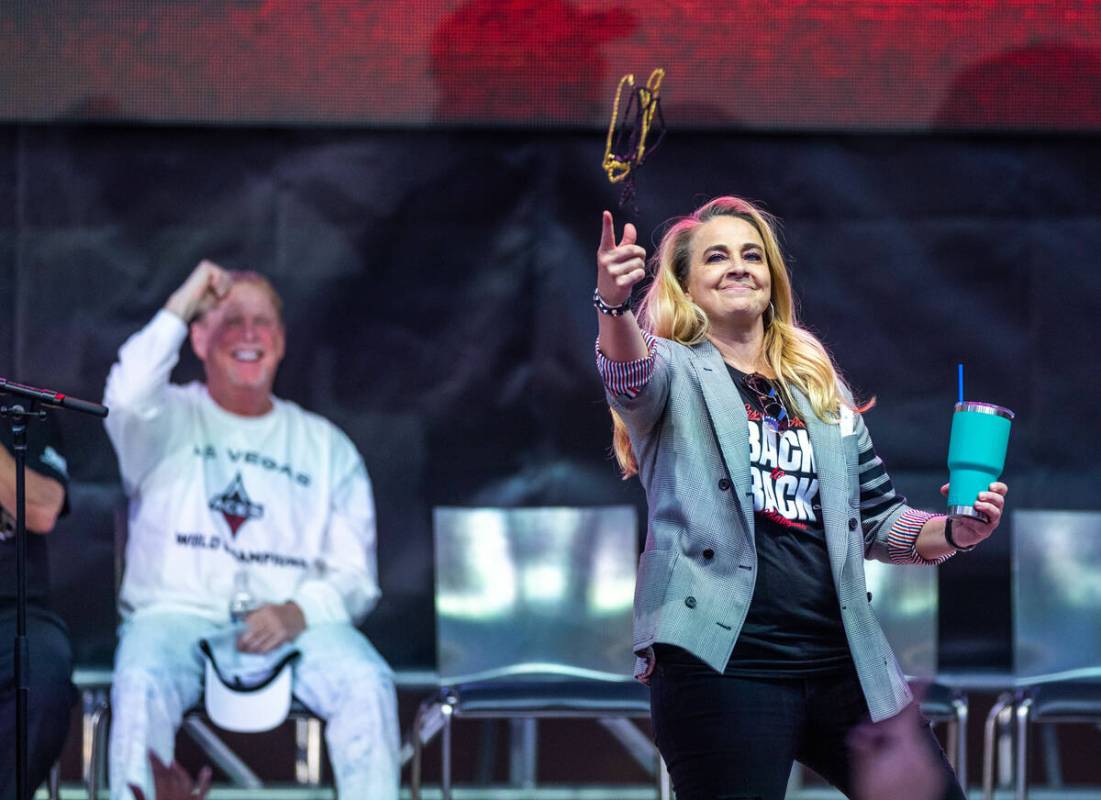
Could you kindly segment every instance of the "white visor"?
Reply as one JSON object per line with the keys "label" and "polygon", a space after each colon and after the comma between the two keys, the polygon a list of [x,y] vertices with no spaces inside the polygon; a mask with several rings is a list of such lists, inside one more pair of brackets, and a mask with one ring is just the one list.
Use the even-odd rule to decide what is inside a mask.
{"label": "white visor", "polygon": [[286,718],[290,709],[292,694],[292,662],[299,657],[298,651],[287,647],[262,656],[236,653],[236,633],[231,637],[232,653],[224,645],[224,637],[214,637],[199,644],[206,657],[204,694],[206,711],[212,722],[224,730],[236,732],[260,732],[270,730],[280,725]]}

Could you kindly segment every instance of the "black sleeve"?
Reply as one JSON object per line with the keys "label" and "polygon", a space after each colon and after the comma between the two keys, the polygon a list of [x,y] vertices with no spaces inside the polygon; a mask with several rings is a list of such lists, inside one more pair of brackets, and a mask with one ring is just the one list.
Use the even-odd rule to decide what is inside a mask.
{"label": "black sleeve", "polygon": [[[45,477],[59,481],[66,493],[60,516],[65,516],[69,512],[68,489],[69,478],[67,461],[64,455],[64,444],[59,430],[51,418],[47,417],[44,421],[34,421],[28,427],[27,441],[28,445],[26,467]],[[0,442],[9,452],[13,452],[12,436],[10,427],[5,420],[0,420]]]}

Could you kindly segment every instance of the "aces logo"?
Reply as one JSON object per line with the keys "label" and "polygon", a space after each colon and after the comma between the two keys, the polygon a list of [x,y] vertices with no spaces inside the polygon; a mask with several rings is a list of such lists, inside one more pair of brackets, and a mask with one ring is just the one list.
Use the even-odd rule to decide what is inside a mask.
{"label": "aces logo", "polygon": [[212,498],[209,503],[210,509],[221,512],[235,538],[240,527],[247,521],[251,519],[259,519],[263,517],[264,508],[262,504],[252,503],[244,487],[240,473],[238,473],[227,489],[222,493]]}

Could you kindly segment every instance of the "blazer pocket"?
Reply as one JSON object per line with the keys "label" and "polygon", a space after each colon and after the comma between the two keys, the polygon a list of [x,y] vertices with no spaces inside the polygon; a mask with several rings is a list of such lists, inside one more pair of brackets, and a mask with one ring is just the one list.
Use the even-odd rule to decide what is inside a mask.
{"label": "blazer pocket", "polygon": [[643,552],[640,558],[634,593],[634,635],[635,645],[644,642],[649,643],[656,631],[660,615],[660,610],[666,593],[673,568],[679,555],[679,550],[665,550],[651,549]]}

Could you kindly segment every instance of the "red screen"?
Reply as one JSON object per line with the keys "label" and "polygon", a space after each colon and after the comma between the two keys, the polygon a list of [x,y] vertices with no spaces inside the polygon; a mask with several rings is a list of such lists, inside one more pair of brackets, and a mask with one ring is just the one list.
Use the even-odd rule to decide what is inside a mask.
{"label": "red screen", "polygon": [[616,83],[628,71],[644,81],[654,66],[666,68],[662,105],[669,126],[769,130],[1096,130],[1101,127],[1101,2],[1003,0],[753,1],[651,0],[618,3],[558,0],[466,0],[458,3],[409,0],[129,0],[40,0],[5,4],[0,28],[0,117],[11,121],[108,120],[151,122],[421,126],[440,124],[605,127]]}

